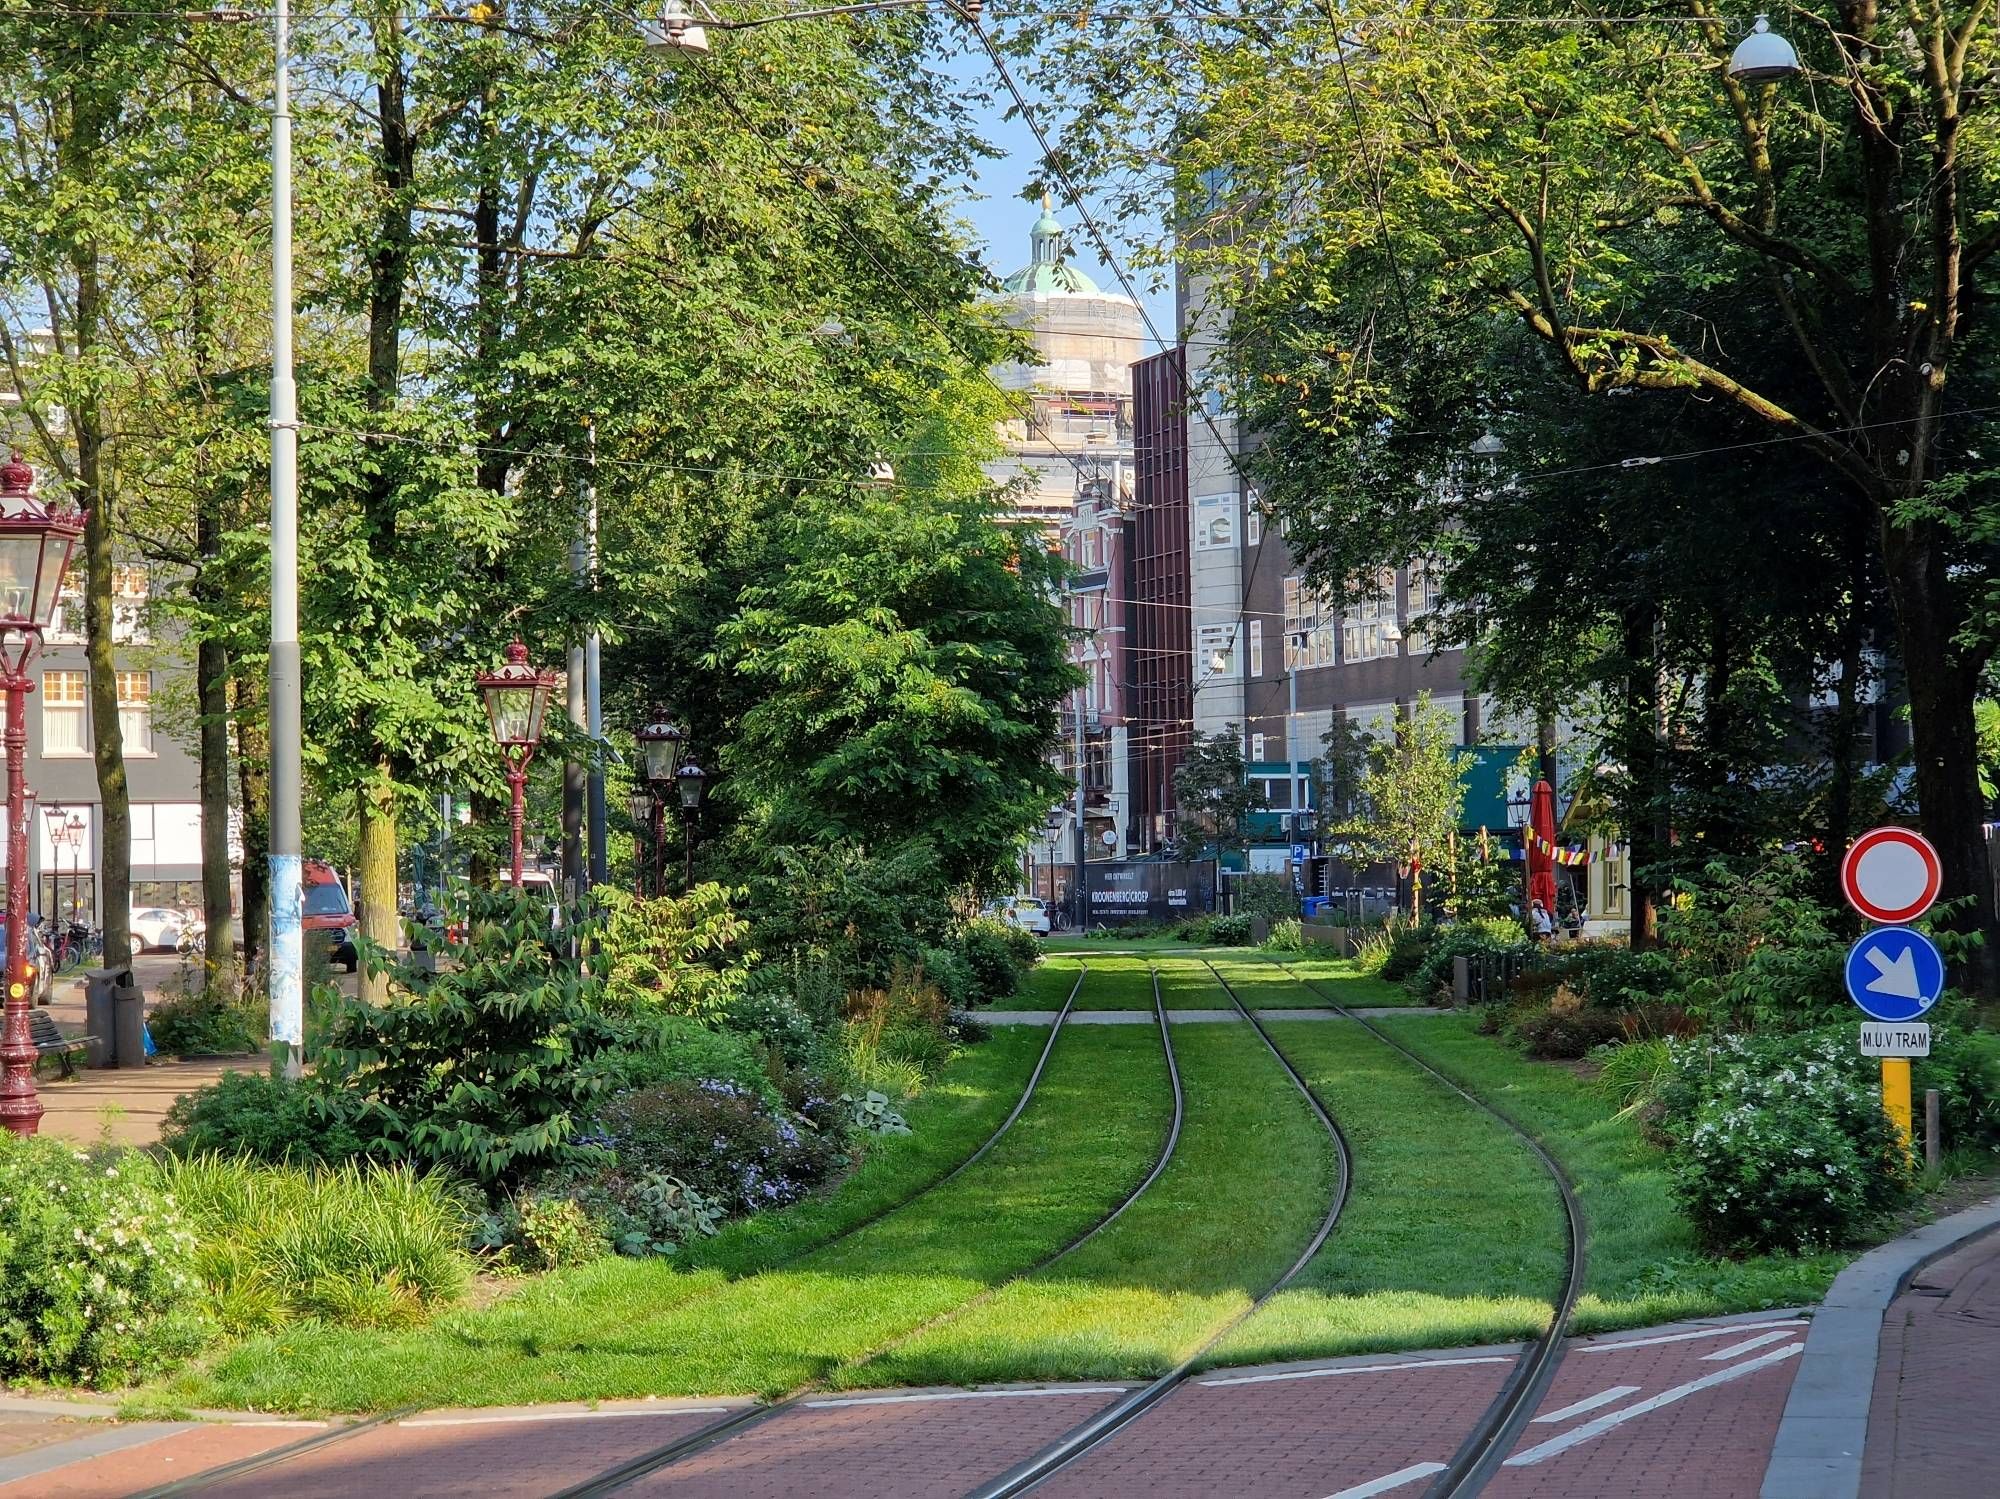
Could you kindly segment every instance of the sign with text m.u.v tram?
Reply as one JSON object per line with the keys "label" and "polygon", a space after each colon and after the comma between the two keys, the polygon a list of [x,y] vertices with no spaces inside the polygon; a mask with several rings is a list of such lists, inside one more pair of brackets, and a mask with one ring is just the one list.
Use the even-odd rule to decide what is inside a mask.
{"label": "sign with text m.u.v tram", "polygon": [[1088,919],[1091,925],[1160,923],[1208,913],[1215,909],[1216,867],[1213,859],[1182,862],[1143,861],[1087,863]]}

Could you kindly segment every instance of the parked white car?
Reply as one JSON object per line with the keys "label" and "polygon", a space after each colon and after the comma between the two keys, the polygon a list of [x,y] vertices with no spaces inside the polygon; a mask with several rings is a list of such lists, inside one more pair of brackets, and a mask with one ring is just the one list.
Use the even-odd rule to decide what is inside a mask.
{"label": "parked white car", "polygon": [[133,956],[149,950],[174,950],[180,946],[184,935],[202,932],[204,924],[199,918],[168,908],[135,909],[131,914],[129,926]]}
{"label": "parked white car", "polygon": [[1037,936],[1048,936],[1051,931],[1051,923],[1046,904],[1041,898],[1025,895],[1015,895],[989,902],[982,913]]}

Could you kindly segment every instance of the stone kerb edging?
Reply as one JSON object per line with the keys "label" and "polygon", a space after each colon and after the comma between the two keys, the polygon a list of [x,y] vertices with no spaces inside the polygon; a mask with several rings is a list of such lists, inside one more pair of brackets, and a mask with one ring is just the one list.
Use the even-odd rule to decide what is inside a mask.
{"label": "stone kerb edging", "polygon": [[2000,1227],[2000,1197],[1938,1221],[1868,1252],[1840,1273],[1812,1321],[1761,1488],[1761,1499],[1857,1499],[1883,1323],[1887,1308],[1919,1270],[1961,1244]]}

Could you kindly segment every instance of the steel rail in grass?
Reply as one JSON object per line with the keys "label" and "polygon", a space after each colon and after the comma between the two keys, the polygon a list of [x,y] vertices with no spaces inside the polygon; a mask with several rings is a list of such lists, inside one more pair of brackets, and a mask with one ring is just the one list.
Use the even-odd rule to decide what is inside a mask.
{"label": "steel rail in grass", "polygon": [[1450,1090],[1496,1120],[1521,1139],[1542,1164],[1558,1189],[1565,1220],[1565,1277],[1561,1295],[1545,1332],[1527,1347],[1478,1424],[1425,1493],[1425,1499],[1469,1499],[1485,1487],[1532,1416],[1561,1362],[1563,1338],[1582,1288],[1587,1256],[1587,1228],[1569,1176],[1537,1137],[1504,1110],[1477,1095],[1366,1018],[1355,1014],[1315,983],[1280,960],[1275,965],[1343,1017],[1363,1027]]}
{"label": "steel rail in grass", "polygon": [[1236,1008],[1253,1027],[1326,1130],[1334,1148],[1337,1176],[1328,1212],[1296,1261],[1246,1308],[1225,1323],[1180,1363],[1149,1383],[1131,1391],[1022,1462],[966,1495],[966,1499],[1009,1499],[1029,1492],[1126,1429],[1187,1380],[1205,1355],[1285,1287],[1303,1270],[1325,1243],[1345,1206],[1352,1179],[1351,1155],[1346,1139],[1331,1115],[1262,1025],[1212,965],[1206,963]]}
{"label": "steel rail in grass", "polygon": [[[551,1499],[599,1499],[659,1470],[773,1420],[824,1389],[824,1380],[814,1380],[777,1400],[742,1409],[559,1492]],[[1045,1268],[1077,1248],[1128,1208],[1162,1173],[1179,1137],[1183,1112],[1181,1083],[1155,981],[1156,1004],[1174,1095],[1174,1109],[1166,1143],[1150,1174],[1111,1213],[1059,1250],[976,1297],[870,1351],[871,1358],[991,1297],[1004,1285]],[[987,1155],[1023,1113],[1036,1091],[1056,1042],[1071,1014],[1089,968],[1080,962],[1079,973],[1022,1094],[1009,1115],[977,1150],[922,1190],[874,1214],[804,1253],[816,1252],[943,1187]]]}

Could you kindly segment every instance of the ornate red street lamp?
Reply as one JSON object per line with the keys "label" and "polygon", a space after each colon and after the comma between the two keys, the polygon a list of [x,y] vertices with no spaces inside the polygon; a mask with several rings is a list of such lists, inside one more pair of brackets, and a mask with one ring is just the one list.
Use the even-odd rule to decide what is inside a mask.
{"label": "ornate red street lamp", "polygon": [[674,777],[683,818],[684,836],[684,892],[692,889],[692,830],[701,805],[707,776],[698,764],[691,760],[681,766]]}
{"label": "ornate red street lamp", "polygon": [[634,864],[635,894],[641,897],[647,894],[645,876],[647,859],[643,841],[652,834],[652,825],[655,803],[651,790],[640,784],[628,796],[628,810],[634,831]]}
{"label": "ornate red street lamp", "polygon": [[55,511],[31,495],[33,472],[16,450],[0,469],[0,688],[5,692],[6,713],[8,878],[4,1026],[0,1026],[0,1125],[22,1136],[36,1133],[43,1111],[32,1080],[37,1051],[32,1039],[27,971],[28,851],[25,774],[26,749],[25,696],[32,686],[29,670],[55,607],[71,551],[84,526],[83,517],[73,509]]}
{"label": "ornate red street lamp", "polygon": [[555,671],[531,667],[525,645],[518,638],[507,647],[505,666],[476,678],[476,684],[483,695],[494,739],[502,751],[511,793],[511,864],[514,888],[518,891],[523,883],[523,830],[527,768],[541,737],[548,700],[557,682]]}

